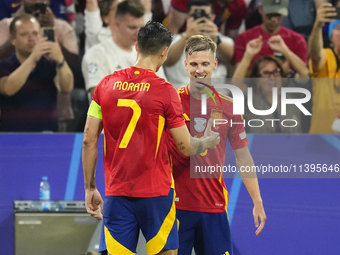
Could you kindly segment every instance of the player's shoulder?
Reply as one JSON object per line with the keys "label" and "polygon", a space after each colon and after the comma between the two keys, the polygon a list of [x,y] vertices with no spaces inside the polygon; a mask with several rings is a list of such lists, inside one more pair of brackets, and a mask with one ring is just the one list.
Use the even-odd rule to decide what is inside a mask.
{"label": "player's shoulder", "polygon": [[160,86],[162,86],[162,88],[167,89],[171,89],[172,91],[172,89],[176,90],[175,89],[172,84],[165,79],[161,77],[160,77],[155,73],[154,73],[150,75],[150,78],[152,82]]}
{"label": "player's shoulder", "polygon": [[177,89],[177,92],[180,98],[182,98],[186,96],[189,96],[190,94],[188,88],[188,86],[187,86]]}
{"label": "player's shoulder", "polygon": [[105,76],[100,82],[101,86],[105,86],[107,84],[111,84],[113,82],[125,80],[127,79],[127,73],[128,67],[127,69],[123,69],[121,70],[115,71],[111,74]]}
{"label": "player's shoulder", "polygon": [[129,77],[128,78],[128,73],[130,70],[130,68],[124,68],[126,69],[117,70],[110,74],[106,76],[109,80],[120,79],[128,79]]}
{"label": "player's shoulder", "polygon": [[230,97],[219,93],[218,95],[221,100],[221,106],[224,110],[224,111],[228,112],[231,111],[232,113],[233,105],[233,99]]}
{"label": "player's shoulder", "polygon": [[221,98],[222,104],[223,102],[228,105],[232,105],[233,103],[233,99],[230,97],[220,93],[218,93],[218,96]]}

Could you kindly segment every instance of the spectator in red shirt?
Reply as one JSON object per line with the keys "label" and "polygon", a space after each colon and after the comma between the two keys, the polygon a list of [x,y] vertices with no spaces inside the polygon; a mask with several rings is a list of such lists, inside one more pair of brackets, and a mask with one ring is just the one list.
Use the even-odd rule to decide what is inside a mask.
{"label": "spectator in red shirt", "polygon": [[300,58],[303,62],[307,63],[308,55],[307,45],[303,36],[291,30],[281,26],[284,16],[288,16],[288,10],[289,0],[261,0],[259,7],[259,11],[262,17],[262,24],[246,31],[237,36],[235,43],[235,62],[238,63],[242,60],[248,42],[256,38],[262,37],[263,44],[260,51],[252,60],[250,67],[251,67],[253,62],[259,58],[266,55],[273,56],[276,51],[270,46],[269,42],[273,36],[281,36],[281,37],[289,49],[291,51]]}
{"label": "spectator in red shirt", "polygon": [[[224,33],[225,35],[235,39],[238,34],[239,27],[240,27],[246,11],[246,7],[245,0],[210,0],[214,8],[213,10],[216,15],[215,22],[216,25],[219,26],[226,21],[226,25]],[[187,19],[189,18],[187,14],[188,13],[187,6],[189,0],[171,0],[171,6],[169,12],[167,24],[167,28],[174,34],[176,34],[185,30],[183,27]]]}

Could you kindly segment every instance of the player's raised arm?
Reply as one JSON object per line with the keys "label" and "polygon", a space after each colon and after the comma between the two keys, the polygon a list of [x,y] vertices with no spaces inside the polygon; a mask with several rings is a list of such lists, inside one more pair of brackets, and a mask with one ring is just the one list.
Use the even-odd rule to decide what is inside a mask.
{"label": "player's raised arm", "polygon": [[207,149],[214,149],[218,145],[220,141],[220,137],[218,133],[211,131],[212,119],[210,119],[207,126],[205,133],[204,138],[200,139],[201,138],[195,138],[191,136],[186,126],[185,125],[180,127],[174,128],[169,129],[170,132],[180,153],[181,153],[185,156],[190,156],[197,155],[203,152]]}

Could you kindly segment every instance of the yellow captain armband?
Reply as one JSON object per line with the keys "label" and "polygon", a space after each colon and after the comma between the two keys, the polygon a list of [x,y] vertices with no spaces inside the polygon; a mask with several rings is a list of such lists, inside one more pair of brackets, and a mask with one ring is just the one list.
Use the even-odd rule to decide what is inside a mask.
{"label": "yellow captain armband", "polygon": [[87,114],[90,116],[100,119],[102,119],[102,115],[101,106],[98,104],[93,100],[92,101]]}

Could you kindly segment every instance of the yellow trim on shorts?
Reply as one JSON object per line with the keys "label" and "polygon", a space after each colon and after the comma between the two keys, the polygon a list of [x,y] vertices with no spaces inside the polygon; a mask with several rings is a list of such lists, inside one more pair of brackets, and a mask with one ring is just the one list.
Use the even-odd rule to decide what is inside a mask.
{"label": "yellow trim on shorts", "polygon": [[171,172],[171,177],[172,179],[171,188],[173,188],[174,190],[175,193],[175,183],[173,176],[173,164],[172,157],[173,156],[169,155],[170,168]]}
{"label": "yellow trim on shorts", "polygon": [[168,237],[175,223],[176,218],[176,214],[175,201],[174,201],[176,194],[174,190],[174,194],[172,206],[162,225],[159,230],[157,234],[151,239],[147,242],[146,247],[147,254],[158,254],[164,247],[167,242]]}
{"label": "yellow trim on shorts", "polygon": [[105,236],[106,244],[108,252],[112,255],[128,255],[137,254],[135,253],[134,253],[125,247],[113,238],[106,226],[104,226]]}
{"label": "yellow trim on shorts", "polygon": [[100,119],[102,119],[102,114],[101,107],[98,103],[93,100],[92,101],[87,114],[90,116]]}
{"label": "yellow trim on shorts", "polygon": [[[228,201],[229,195],[228,191],[224,186],[223,188],[223,193],[225,201],[225,210],[227,214],[227,216],[229,219],[228,214],[227,208],[228,206]],[[222,183],[223,174],[222,171],[219,178],[219,182]],[[222,164],[221,167],[223,168]]]}

